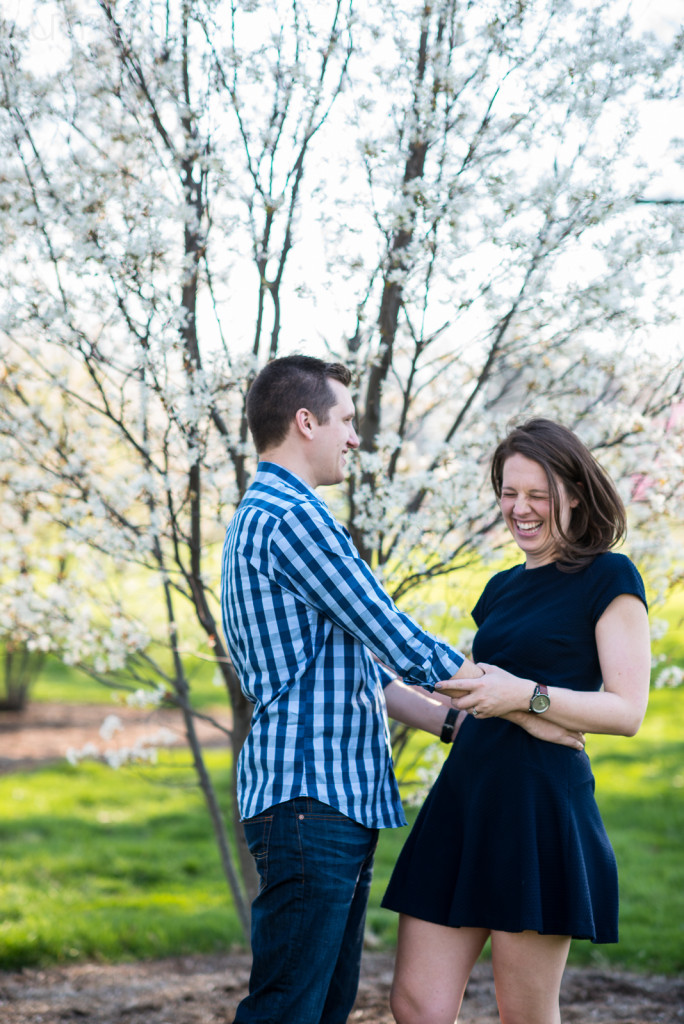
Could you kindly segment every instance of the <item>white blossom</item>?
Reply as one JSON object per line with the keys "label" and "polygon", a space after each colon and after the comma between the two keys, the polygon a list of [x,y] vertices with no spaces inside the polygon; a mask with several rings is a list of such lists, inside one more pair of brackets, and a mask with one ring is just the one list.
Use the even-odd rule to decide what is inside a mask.
{"label": "white blossom", "polygon": [[684,681],[684,669],[676,665],[670,665],[660,670],[656,678],[655,684],[656,688],[675,687],[680,686]]}
{"label": "white blossom", "polygon": [[[683,92],[680,43],[641,36],[614,0],[579,8],[568,0],[542,4],[370,2],[333,14],[334,5],[264,0],[167,5],[168,28],[156,3],[117,4],[123,50],[98,5],[46,3],[57,41],[50,62],[38,47],[28,13],[9,12],[2,27],[0,129],[0,261],[4,286],[0,312],[0,640],[52,653],[123,689],[131,706],[155,707],[220,648],[219,555],[224,529],[254,471],[256,457],[245,424],[245,397],[253,376],[270,356],[298,350],[346,362],[352,370],[362,448],[348,459],[351,481],[329,498],[380,579],[421,620],[437,600],[427,592],[436,573],[496,565],[508,551],[488,479],[488,459],[510,422],[547,415],[575,428],[615,479],[629,510],[628,552],[647,576],[652,607],[681,585],[683,576],[684,434],[681,339],[659,352],[659,331],[681,323],[682,208],[636,203],[658,179],[640,147],[635,111],[647,100],[677,105]],[[128,60],[137,61],[147,92],[131,83]],[[225,691],[224,665],[215,660],[215,674]]]}
{"label": "white blossom", "polygon": [[122,731],[124,727],[123,724],[118,716],[109,714],[104,720],[99,731],[100,736],[105,740],[110,740],[118,732]]}

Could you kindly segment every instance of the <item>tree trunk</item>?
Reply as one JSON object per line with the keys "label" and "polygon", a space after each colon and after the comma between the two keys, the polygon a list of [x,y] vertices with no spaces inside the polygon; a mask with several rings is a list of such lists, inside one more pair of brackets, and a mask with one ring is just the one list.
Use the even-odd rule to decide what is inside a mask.
{"label": "tree trunk", "polygon": [[10,643],[6,644],[4,660],[3,685],[3,694],[0,698],[0,711],[24,711],[27,705],[31,686],[40,673],[45,660],[45,653],[38,651],[32,651],[23,643]]}

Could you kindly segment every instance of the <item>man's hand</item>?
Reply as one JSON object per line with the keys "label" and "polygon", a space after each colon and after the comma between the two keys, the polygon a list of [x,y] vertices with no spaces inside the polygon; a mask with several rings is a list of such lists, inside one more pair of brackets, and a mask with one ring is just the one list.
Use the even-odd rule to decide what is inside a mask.
{"label": "man's hand", "polygon": [[469,695],[469,690],[455,685],[455,680],[463,680],[478,679],[482,677],[484,673],[480,666],[465,658],[455,675],[449,680],[435,684],[435,692],[443,694],[449,697],[455,702],[455,698],[466,697]]}
{"label": "man's hand", "polygon": [[454,706],[478,717],[502,717],[524,729],[535,738],[584,751],[585,738],[582,732],[567,729],[552,722],[542,715],[530,713],[528,708],[535,684],[496,667],[483,663],[474,664],[466,660],[456,675],[447,681],[436,684],[435,691],[451,697]]}

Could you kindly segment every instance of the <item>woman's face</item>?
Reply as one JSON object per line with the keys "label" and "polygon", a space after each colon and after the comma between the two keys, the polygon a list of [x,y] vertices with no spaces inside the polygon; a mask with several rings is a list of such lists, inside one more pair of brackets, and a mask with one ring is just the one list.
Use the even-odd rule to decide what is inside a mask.
{"label": "woman's face", "polygon": [[[504,520],[515,541],[526,556],[526,568],[534,568],[555,561],[560,553],[559,535],[555,524],[551,497],[545,472],[540,464],[520,454],[514,454],[504,461],[500,505]],[[560,521],[563,529],[567,534],[573,508],[578,504],[576,499],[569,499],[564,484],[556,477],[560,501]]]}

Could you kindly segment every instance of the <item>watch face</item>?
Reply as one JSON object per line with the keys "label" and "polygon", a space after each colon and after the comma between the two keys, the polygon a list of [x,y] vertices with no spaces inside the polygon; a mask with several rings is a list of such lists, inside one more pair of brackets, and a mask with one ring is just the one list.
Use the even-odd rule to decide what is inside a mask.
{"label": "watch face", "polygon": [[539,713],[546,711],[550,705],[550,700],[547,694],[538,693],[531,699],[531,707],[534,712]]}

